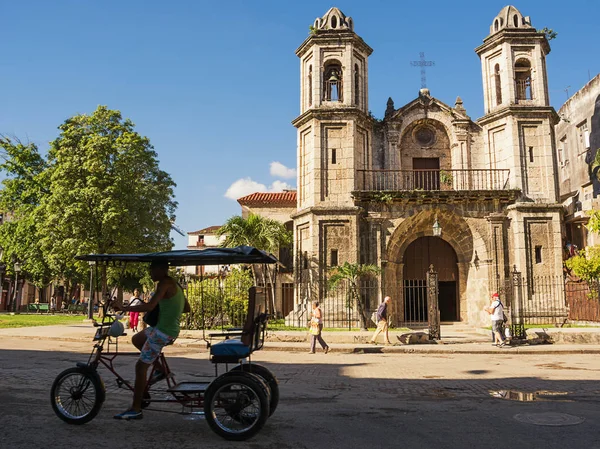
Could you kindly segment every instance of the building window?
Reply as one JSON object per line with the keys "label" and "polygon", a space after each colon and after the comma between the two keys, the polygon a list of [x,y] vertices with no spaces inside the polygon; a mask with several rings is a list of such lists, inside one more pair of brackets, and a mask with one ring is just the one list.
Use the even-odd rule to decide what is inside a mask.
{"label": "building window", "polygon": [[515,14],[513,17],[513,22],[515,27],[518,27],[519,25],[518,15]]}
{"label": "building window", "polygon": [[534,161],[534,154],[533,147],[530,146],[529,149],[529,159],[530,163],[533,163]]}
{"label": "building window", "polygon": [[330,253],[330,266],[338,266],[338,250],[336,249],[332,249]]}
{"label": "building window", "polygon": [[360,86],[359,73],[359,69],[358,64],[355,64],[354,69],[354,79],[355,99],[355,103],[358,107],[360,104]]}
{"label": "building window", "polygon": [[526,59],[518,59],[515,64],[515,73],[516,95],[516,100],[533,100],[531,72],[531,66],[530,62]]}
{"label": "building window", "polygon": [[331,162],[332,164],[336,164],[337,162],[337,158],[336,149],[332,149],[331,152]]}
{"label": "building window", "polygon": [[567,157],[567,139],[565,135],[564,137],[560,139],[560,145],[558,148],[558,161],[561,166],[565,165],[565,160]]}
{"label": "building window", "polygon": [[499,22],[497,18],[494,23],[494,31],[498,31],[499,27]]}
{"label": "building window", "polygon": [[341,69],[341,65],[337,62],[332,62],[325,66],[323,85],[323,100],[328,101],[343,101],[343,97],[342,93],[343,83],[342,84],[343,73]]}
{"label": "building window", "polygon": [[580,154],[585,153],[590,148],[589,129],[588,131],[587,121],[584,121],[577,126],[578,139],[579,151]]}
{"label": "building window", "polygon": [[306,250],[303,255],[303,259],[302,264],[303,269],[308,269],[309,265],[308,260],[308,253]]}
{"label": "building window", "polygon": [[495,86],[496,96],[496,105],[500,105],[502,102],[501,82],[500,73],[500,68],[499,64],[495,64],[494,75]]}
{"label": "building window", "polygon": [[536,264],[541,264],[542,262],[542,246],[535,246],[535,260]]}
{"label": "building window", "polygon": [[312,65],[309,66],[308,83],[308,105],[309,107],[312,106]]}

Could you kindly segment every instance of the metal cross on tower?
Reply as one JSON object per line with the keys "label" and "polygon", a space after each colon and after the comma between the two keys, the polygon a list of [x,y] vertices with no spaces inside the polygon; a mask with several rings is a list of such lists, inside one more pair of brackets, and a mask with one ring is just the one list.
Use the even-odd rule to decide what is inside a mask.
{"label": "metal cross on tower", "polygon": [[436,62],[432,61],[426,61],[424,52],[419,53],[420,57],[420,61],[414,61],[410,62],[411,66],[416,66],[421,68],[421,88],[426,88],[426,67],[429,66],[434,66]]}

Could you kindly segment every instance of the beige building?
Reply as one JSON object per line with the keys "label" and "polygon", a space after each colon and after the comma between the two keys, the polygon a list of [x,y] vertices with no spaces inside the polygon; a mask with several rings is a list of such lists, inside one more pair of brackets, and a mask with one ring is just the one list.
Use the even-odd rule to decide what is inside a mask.
{"label": "beige building", "polygon": [[579,248],[600,243],[597,235],[589,234],[585,226],[589,220],[586,211],[600,208],[598,195],[600,191],[600,182],[598,178],[598,171],[600,167],[600,160],[598,154],[600,147],[600,75],[597,75],[569,99],[558,111],[560,121],[556,127],[558,172],[559,176],[560,196],[565,208],[565,239]]}
{"label": "beige building", "polygon": [[[533,285],[540,276],[562,276],[561,234],[562,219],[554,129],[560,118],[549,103],[546,60],[551,48],[544,33],[536,31],[530,19],[508,5],[491,22],[490,33],[475,50],[482,63],[484,116],[473,121],[458,97],[454,105],[446,105],[423,87],[413,101],[397,109],[390,98],[384,119],[374,119],[368,111],[368,60],[373,50],[355,31],[355,22],[335,7],[315,20],[311,33],[295,52],[300,60],[300,114],[292,123],[297,129],[297,211],[292,215],[294,230],[296,304],[289,321],[304,313],[308,300],[321,299],[329,316],[344,313],[325,288],[329,267],[348,261],[375,264],[383,269],[379,283],[362,297],[372,310],[384,294],[393,296],[395,324],[427,321],[422,294],[426,272],[432,264],[439,275],[439,304],[442,321],[460,321],[475,324],[487,323],[490,317],[483,311],[491,292],[504,289],[516,269],[529,286],[526,300],[533,304],[543,293]],[[546,289],[543,294],[560,297],[563,288],[559,282]],[[434,236],[434,224],[441,228],[441,236]]]}
{"label": "beige building", "polygon": [[[293,228],[293,223],[291,216],[296,210],[297,198],[296,191],[286,191],[275,193],[264,193],[258,192],[242,197],[237,200],[242,209],[242,217],[245,219],[252,214],[273,219],[280,222],[291,232]],[[280,264],[277,268],[278,274],[275,278],[275,306],[278,313],[286,316],[294,309],[294,288],[292,248],[280,248],[278,256]],[[269,295],[274,290],[269,289]]]}
{"label": "beige building", "polygon": [[[187,249],[194,250],[199,250],[212,247],[219,247],[225,239],[225,236],[218,236],[217,233],[221,226],[211,226],[198,230],[199,231],[188,232],[188,244]],[[185,268],[187,274],[198,276],[205,275],[214,275],[218,274],[221,267],[219,266],[207,266],[190,266]]]}

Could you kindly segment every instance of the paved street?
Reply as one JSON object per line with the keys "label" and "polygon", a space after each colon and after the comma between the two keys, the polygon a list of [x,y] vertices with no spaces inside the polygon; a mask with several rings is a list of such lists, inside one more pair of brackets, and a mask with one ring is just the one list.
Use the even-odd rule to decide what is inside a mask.
{"label": "paved street", "polygon": [[[200,417],[147,411],[142,422],[115,422],[111,416],[127,407],[131,394],[117,388],[106,371],[102,373],[107,389],[107,399],[97,418],[84,426],[69,426],[54,416],[49,403],[50,387],[55,376],[78,361],[84,361],[91,344],[79,342],[36,340],[5,337],[0,342],[0,448],[35,448],[114,447],[211,448],[247,447],[254,448],[474,448],[487,447],[558,448],[573,447],[600,448],[600,438],[597,423],[600,419],[600,362],[596,355],[578,354],[562,355],[528,355],[505,352],[494,354],[350,354],[344,353],[316,354],[267,351],[256,353],[255,361],[264,364],[279,377],[281,384],[280,406],[260,434],[248,442],[236,444],[219,439]],[[204,349],[173,347],[168,351],[171,368],[177,373],[178,380],[193,380],[214,373]],[[521,422],[527,419],[545,418],[547,413],[560,413],[583,419],[583,423],[567,426],[542,426]],[[530,403],[501,399],[492,396],[519,396],[518,392],[537,392],[543,393]],[[119,365],[128,378],[133,377],[133,358],[123,358]]]}

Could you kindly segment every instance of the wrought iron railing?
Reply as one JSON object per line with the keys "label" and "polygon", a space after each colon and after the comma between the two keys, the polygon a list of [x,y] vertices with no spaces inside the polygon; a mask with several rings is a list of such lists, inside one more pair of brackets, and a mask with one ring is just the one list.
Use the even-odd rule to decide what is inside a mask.
{"label": "wrought iron railing", "polygon": [[411,191],[416,190],[439,191],[464,191],[503,190],[508,189],[510,169],[473,169],[423,170],[358,170],[357,190],[364,191]]}

